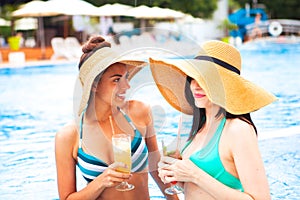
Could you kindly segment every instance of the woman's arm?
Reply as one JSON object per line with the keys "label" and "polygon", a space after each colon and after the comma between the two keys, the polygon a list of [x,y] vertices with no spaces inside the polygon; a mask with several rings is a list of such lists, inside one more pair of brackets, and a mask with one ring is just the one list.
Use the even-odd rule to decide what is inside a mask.
{"label": "woman's arm", "polygon": [[178,199],[177,195],[166,195],[164,192],[165,189],[171,186],[172,185],[168,183],[164,184],[158,175],[158,164],[160,160],[160,153],[158,147],[157,140],[153,123],[152,116],[150,108],[149,107],[148,116],[149,116],[145,140],[146,140],[146,144],[148,148],[149,156],[149,171],[152,177],[160,189],[163,194],[165,195],[166,199],[171,200],[176,200]]}
{"label": "woman's arm", "polygon": [[158,174],[158,163],[160,159],[160,154],[157,147],[156,137],[155,136],[151,136],[153,137],[147,139],[146,143],[148,147],[149,153],[149,171],[152,177],[160,189],[167,199],[178,199],[177,195],[171,195],[173,196],[167,195],[164,192],[164,190],[172,185],[168,184],[170,183],[164,184],[162,181],[159,177]]}
{"label": "woman's arm", "polygon": [[234,162],[235,167],[244,189],[244,193],[228,187],[215,179],[205,172],[196,166],[193,162],[188,159],[180,161],[177,161],[173,164],[165,161],[168,165],[161,169],[159,175],[164,182],[178,181],[187,182],[192,182],[200,187],[216,199],[237,199],[241,200],[245,199],[266,200],[271,199],[270,196],[268,184],[260,154],[258,148],[256,135],[250,126],[244,123],[230,130],[226,140],[230,141],[230,149]]}
{"label": "woman's arm", "polygon": [[75,124],[71,124],[73,125],[68,125],[62,129],[56,134],[55,141],[55,154],[56,158],[57,178],[59,197],[61,200],[70,199],[96,199],[102,190],[101,186],[99,189],[100,184],[95,188],[94,183],[90,185],[90,184],[81,191],[77,193],[76,184],[76,160],[75,156],[77,156],[77,152],[78,144],[78,135]]}
{"label": "woman's arm", "polygon": [[66,199],[71,193],[76,192],[76,162],[73,157],[73,153],[75,146],[77,142],[76,135],[76,130],[75,125],[69,124],[64,127],[56,133],[55,142],[55,157],[56,161],[57,179],[59,198],[62,199]]}
{"label": "woman's arm", "polygon": [[116,185],[124,180],[128,180],[131,175],[120,173],[113,170],[114,167],[109,168],[85,187],[81,190],[77,192],[76,185],[76,161],[78,145],[78,134],[75,125],[68,125],[60,130],[56,135],[55,140],[55,153],[57,173],[57,178],[59,197],[61,200],[72,199],[97,199],[106,187],[112,187]]}
{"label": "woman's arm", "polygon": [[170,184],[164,184],[158,176],[158,163],[160,159],[160,151],[159,153],[157,142],[156,135],[154,127],[153,118],[150,106],[140,101],[132,100],[129,103],[130,116],[136,125],[138,125],[145,140],[148,150],[149,171],[152,177],[162,192],[166,197],[168,199],[178,199],[176,194],[172,196],[167,195],[164,193],[164,189],[170,186]]}
{"label": "woman's arm", "polygon": [[241,182],[243,186],[245,193],[247,193],[253,197],[253,199],[271,199],[268,181],[259,149],[257,137],[254,130],[252,126],[240,120],[237,119],[232,122],[236,124],[232,128],[229,132],[229,139],[234,139],[235,142],[231,145],[231,152],[238,175]]}

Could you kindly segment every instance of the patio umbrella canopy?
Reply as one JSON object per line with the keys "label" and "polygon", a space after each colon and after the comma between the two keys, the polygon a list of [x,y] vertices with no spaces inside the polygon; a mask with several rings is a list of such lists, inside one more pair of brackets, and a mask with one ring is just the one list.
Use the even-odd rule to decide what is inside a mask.
{"label": "patio umbrella canopy", "polygon": [[185,16],[185,14],[181,12],[165,8],[155,7],[150,7],[143,5],[136,7],[129,10],[126,16],[129,16],[137,18],[146,19],[170,19],[181,18]]}
{"label": "patio umbrella canopy", "polygon": [[45,2],[39,0],[35,0],[25,4],[17,10],[12,13],[12,17],[38,17],[38,30],[40,41],[41,41],[42,57],[43,59],[45,56],[45,44],[44,27],[42,17],[47,17],[51,16],[64,15],[72,16],[75,15],[98,16],[98,11],[97,7],[89,3],[82,0],[49,0]]}
{"label": "patio umbrella canopy", "polygon": [[38,20],[35,18],[29,17],[25,17],[27,18],[22,18],[15,21],[15,30],[34,30],[38,28]]}
{"label": "patio umbrella canopy", "polygon": [[42,59],[46,58],[45,57],[45,41],[44,28],[43,21],[42,17],[51,16],[55,16],[61,14],[55,10],[55,7],[48,6],[45,2],[37,0],[35,0],[27,3],[20,7],[21,8],[17,10],[12,13],[12,16],[15,17],[37,17],[38,19],[38,35],[40,39],[41,45]]}
{"label": "patio umbrella canopy", "polygon": [[51,8],[55,8],[55,11],[61,14],[66,15],[77,15],[94,16],[98,16],[98,7],[97,7],[92,4],[82,0],[49,0],[44,3],[46,3],[45,5],[50,7]]}
{"label": "patio umbrella canopy", "polygon": [[143,5],[136,7],[129,9],[127,14],[126,15],[126,16],[130,16],[135,18],[140,19],[140,27],[142,31],[144,31],[146,24],[146,20],[153,19],[175,19],[182,18],[186,15],[184,13],[177,11],[165,8],[155,7],[150,7]]}
{"label": "patio umbrella canopy", "polygon": [[11,22],[2,18],[0,18],[0,26],[11,26]]}
{"label": "patio umbrella canopy", "polygon": [[47,6],[46,2],[37,0],[35,0],[27,3],[20,7],[21,8],[17,10],[12,13],[12,16],[15,17],[37,17],[52,16],[59,15],[60,13],[56,11],[55,7],[51,7]]}
{"label": "patio umbrella canopy", "polygon": [[117,3],[113,4],[106,4],[102,6],[98,7],[98,16],[124,16],[128,14],[128,10],[134,7],[131,6]]}

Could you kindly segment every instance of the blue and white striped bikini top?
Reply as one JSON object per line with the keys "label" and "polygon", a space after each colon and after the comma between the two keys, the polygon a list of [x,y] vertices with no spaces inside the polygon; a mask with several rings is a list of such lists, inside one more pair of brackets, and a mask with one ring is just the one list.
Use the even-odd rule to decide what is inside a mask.
{"label": "blue and white striped bikini top", "polygon": [[[87,182],[90,182],[98,176],[103,173],[103,172],[107,167],[108,169],[108,164],[101,160],[95,157],[84,152],[81,146],[82,138],[82,128],[83,118],[84,112],[82,115],[80,126],[80,136],[79,147],[77,156],[78,160],[77,164],[82,173],[83,176]],[[132,165],[131,172],[138,172],[143,170],[148,164],[148,149],[143,138],[141,134],[136,128],[129,117],[127,116],[125,112],[120,109],[121,112],[132,127],[134,130],[135,135],[132,141],[131,142],[131,153]]]}

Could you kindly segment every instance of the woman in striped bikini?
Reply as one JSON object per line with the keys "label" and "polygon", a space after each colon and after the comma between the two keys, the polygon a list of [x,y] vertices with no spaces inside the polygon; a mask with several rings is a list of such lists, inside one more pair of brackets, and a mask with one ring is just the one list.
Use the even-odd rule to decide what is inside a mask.
{"label": "woman in striped bikini", "polygon": [[[131,77],[146,64],[144,61],[117,59],[119,56],[110,48],[110,44],[101,37],[97,36],[90,39],[83,47],[83,53],[79,65],[79,79],[82,92],[79,105],[75,115],[78,116],[77,120],[65,126],[57,132],[55,140],[55,149],[59,198],[62,200],[67,199],[142,199],[150,199],[148,187],[148,171],[150,173],[162,191],[169,186],[163,184],[158,176],[157,169],[157,164],[160,159],[150,108],[142,102],[131,100],[129,101],[125,100],[126,91],[130,88],[129,81]],[[122,164],[114,162],[112,145],[111,140],[113,133],[126,133],[130,134],[132,139],[131,146],[132,163],[131,174],[118,172],[114,169]],[[78,192],[76,188],[76,164],[88,184]],[[133,190],[124,192],[118,191],[114,187],[124,181],[127,181],[135,186]],[[177,196],[170,196],[166,199],[177,199]]]}

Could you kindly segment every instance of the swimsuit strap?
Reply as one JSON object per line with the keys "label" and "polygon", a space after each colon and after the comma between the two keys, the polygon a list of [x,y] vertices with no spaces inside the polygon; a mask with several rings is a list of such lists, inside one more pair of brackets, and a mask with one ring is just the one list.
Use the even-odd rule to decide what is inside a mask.
{"label": "swimsuit strap", "polygon": [[81,148],[82,141],[83,131],[83,125],[84,115],[86,111],[86,108],[82,111],[79,124],[79,131],[80,137],[79,144],[79,148]]}
{"label": "swimsuit strap", "polygon": [[[82,112],[80,120],[79,129],[80,139],[79,144],[79,148],[81,148],[83,133],[83,127],[84,115],[86,111],[86,107]],[[137,130],[137,129],[130,118],[128,116],[121,108],[117,107],[117,108],[123,115],[129,124],[130,124],[134,131],[135,133]]]}
{"label": "swimsuit strap", "polygon": [[[209,141],[208,145],[207,145],[203,148],[206,149],[206,148],[211,146],[212,145],[214,141],[219,141],[222,131],[226,121],[226,120],[225,116],[220,123],[214,135],[213,134],[213,138]],[[184,147],[181,151],[181,155],[183,153],[185,149],[189,146],[192,141],[193,140],[188,140]],[[196,133],[196,131],[194,131],[192,135],[195,135]]]}
{"label": "swimsuit strap", "polygon": [[[80,140],[82,140],[83,132],[83,125],[84,115],[86,111],[86,107],[82,112],[80,119],[79,130],[80,136]],[[130,124],[134,131],[138,130],[137,129],[130,118],[128,116],[121,108],[117,107],[117,108],[123,115],[129,124]]]}
{"label": "swimsuit strap", "polygon": [[212,137],[208,143],[204,148],[200,150],[203,154],[206,154],[211,151],[214,147],[214,146],[218,144],[221,137],[224,126],[225,126],[226,118],[224,117],[221,121],[216,131],[215,130],[215,134]]}
{"label": "swimsuit strap", "polygon": [[128,116],[121,108],[117,107],[119,111],[120,111],[131,126],[135,132],[137,129],[131,120]]}
{"label": "swimsuit strap", "polygon": [[[187,147],[189,146],[192,141],[193,140],[188,140],[184,146],[180,153],[182,154]],[[196,131],[195,131],[191,134],[194,135],[196,134]]]}
{"label": "swimsuit strap", "polygon": [[220,139],[220,137],[222,133],[223,129],[225,125],[226,119],[226,117],[224,117],[220,123],[216,131],[217,134],[216,134],[218,137],[218,142]]}
{"label": "swimsuit strap", "polygon": [[[103,173],[103,171],[109,166],[105,162],[98,158],[84,152],[80,145],[82,140],[83,130],[83,123],[85,111],[84,109],[81,116],[80,127],[80,142],[78,152],[78,166],[82,173],[84,178],[89,182],[93,180],[98,176]],[[118,108],[128,122],[134,130],[135,136],[131,142],[131,158],[132,162],[131,171],[136,172],[143,171],[148,165],[148,149],[146,144],[140,132],[136,128],[129,117],[128,117],[124,111]]]}

